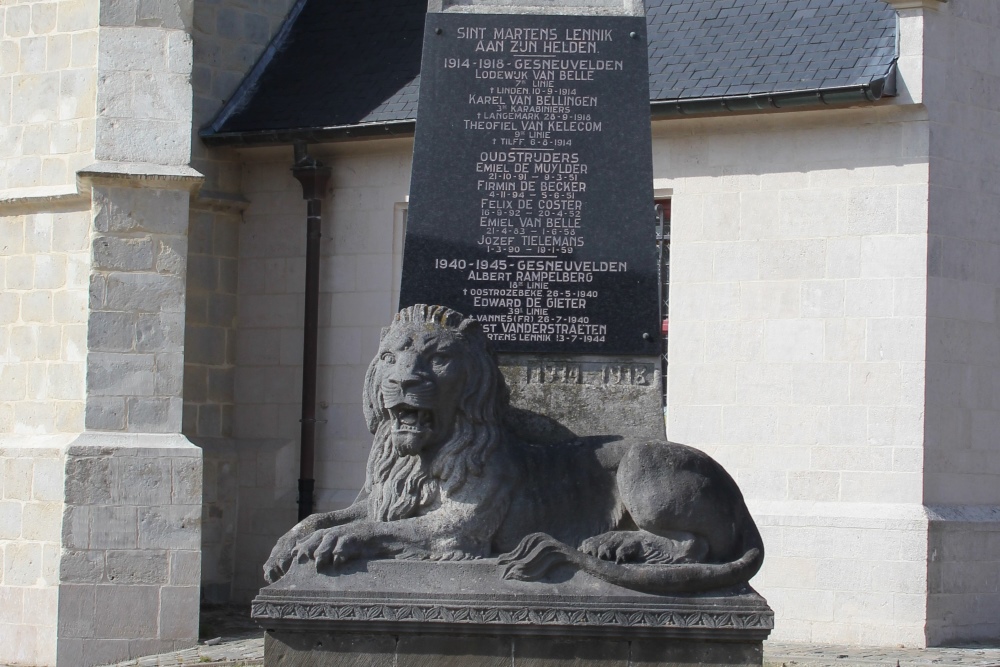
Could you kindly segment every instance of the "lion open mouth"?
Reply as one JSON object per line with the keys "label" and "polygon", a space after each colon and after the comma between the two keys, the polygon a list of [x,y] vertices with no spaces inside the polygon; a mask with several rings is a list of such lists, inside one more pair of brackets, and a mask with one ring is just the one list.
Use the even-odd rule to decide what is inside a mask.
{"label": "lion open mouth", "polygon": [[433,440],[435,428],[435,418],[432,410],[411,405],[407,403],[399,403],[387,408],[392,420],[392,429],[391,438],[398,455],[407,456],[419,454],[428,442]]}
{"label": "lion open mouth", "polygon": [[418,433],[434,430],[434,415],[432,411],[428,409],[414,407],[406,404],[399,404],[388,409],[392,417],[394,430]]}

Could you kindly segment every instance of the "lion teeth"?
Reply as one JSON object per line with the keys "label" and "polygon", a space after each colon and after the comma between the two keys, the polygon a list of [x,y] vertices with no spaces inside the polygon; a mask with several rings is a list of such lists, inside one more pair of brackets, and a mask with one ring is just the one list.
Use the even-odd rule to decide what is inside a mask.
{"label": "lion teeth", "polygon": [[415,409],[399,407],[392,411],[392,415],[397,428],[401,428],[405,430],[421,430],[431,428],[433,421],[433,415],[431,411],[423,409]]}

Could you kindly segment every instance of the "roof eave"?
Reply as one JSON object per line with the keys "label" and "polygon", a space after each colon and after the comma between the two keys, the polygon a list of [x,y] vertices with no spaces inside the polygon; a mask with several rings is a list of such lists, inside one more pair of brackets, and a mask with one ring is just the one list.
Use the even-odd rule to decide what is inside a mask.
{"label": "roof eave", "polygon": [[[755,94],[668,100],[654,100],[649,103],[653,120],[674,117],[716,115],[724,113],[765,111],[785,109],[818,108],[826,106],[846,106],[879,101],[883,96],[895,96],[896,65],[894,61],[886,74],[863,84]],[[301,128],[220,133],[214,131],[212,126],[205,127],[199,134],[203,142],[210,147],[246,147],[286,145],[301,141],[313,144],[378,138],[407,137],[413,135],[416,121],[412,119],[341,125],[321,128]]]}
{"label": "roof eave", "polygon": [[215,133],[208,127],[199,133],[202,140],[208,147],[258,147],[280,145],[289,145],[299,141],[314,144],[378,138],[406,137],[414,135],[415,119],[378,122],[315,128],[301,128],[220,133]]}
{"label": "roof eave", "polygon": [[734,112],[750,112],[809,107],[844,106],[879,101],[883,96],[895,96],[895,62],[887,73],[866,83],[844,86],[753,94],[651,101],[652,118],[657,119],[681,116],[692,116],[715,115]]}

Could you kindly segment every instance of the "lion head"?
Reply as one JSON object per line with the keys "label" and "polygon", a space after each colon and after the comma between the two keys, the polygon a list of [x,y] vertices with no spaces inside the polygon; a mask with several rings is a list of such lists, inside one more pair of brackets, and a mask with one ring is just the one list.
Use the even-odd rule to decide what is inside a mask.
{"label": "lion head", "polygon": [[455,493],[470,476],[479,476],[490,452],[497,446],[510,395],[489,341],[478,322],[446,307],[418,304],[401,310],[382,333],[379,350],[367,370],[363,404],[368,425],[375,438],[368,464],[366,486],[372,518],[387,521],[413,516],[419,508],[432,504],[441,492]]}

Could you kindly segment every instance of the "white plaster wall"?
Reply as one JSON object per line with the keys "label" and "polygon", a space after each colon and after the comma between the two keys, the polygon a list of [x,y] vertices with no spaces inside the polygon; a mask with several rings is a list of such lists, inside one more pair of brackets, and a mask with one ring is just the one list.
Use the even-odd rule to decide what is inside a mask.
{"label": "white plaster wall", "polygon": [[1000,33],[1000,8],[992,0],[952,0],[936,11],[925,12],[922,47],[925,56],[923,90],[930,121],[930,187],[928,309],[928,363],[924,497],[932,512],[928,639],[936,643],[1000,638],[1000,223],[1000,58],[996,46]]}
{"label": "white plaster wall", "polygon": [[672,189],[672,250],[668,438],[708,450],[736,477],[761,527],[768,552],[764,568],[754,582],[776,610],[776,639],[877,644],[922,644],[926,585],[926,521],[922,511],[927,198],[926,128],[921,110],[889,105],[878,108],[653,123],[655,187]]}
{"label": "white plaster wall", "polygon": [[[233,431],[239,458],[240,507],[239,511],[235,598],[250,599],[262,585],[261,566],[278,536],[295,524],[297,487],[304,287],[305,205],[299,184],[291,177],[291,150],[244,151],[243,193],[250,201],[240,233],[239,300]],[[364,482],[364,468],[371,442],[360,407],[364,373],[377,348],[380,329],[390,321],[397,305],[403,218],[400,208],[408,195],[412,140],[389,140],[310,148],[333,170],[329,195],[324,199],[319,354],[318,418],[325,421],[317,426],[317,511],[348,506]]]}

